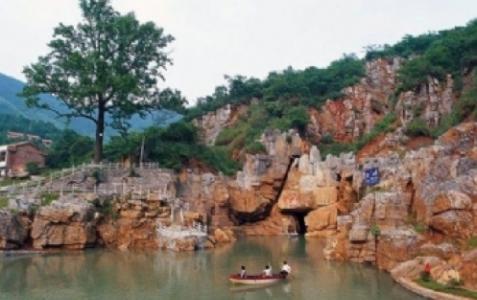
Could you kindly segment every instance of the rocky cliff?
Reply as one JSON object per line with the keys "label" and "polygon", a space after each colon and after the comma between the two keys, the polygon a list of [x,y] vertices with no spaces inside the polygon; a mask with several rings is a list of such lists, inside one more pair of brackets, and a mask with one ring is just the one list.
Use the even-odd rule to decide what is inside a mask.
{"label": "rocky cliff", "polygon": [[[79,249],[96,246],[119,248],[170,248],[178,250],[190,250],[210,247],[234,240],[236,235],[273,235],[304,234],[307,238],[326,238],[325,256],[330,259],[370,262],[392,273],[396,278],[406,276],[412,278],[423,263],[429,261],[437,267],[433,277],[442,282],[450,269],[456,269],[467,286],[475,289],[477,282],[474,273],[477,264],[475,252],[477,220],[477,123],[467,122],[449,130],[435,141],[430,138],[413,138],[405,135],[405,126],[418,117],[430,128],[438,126],[440,120],[450,113],[459,95],[453,90],[454,82],[450,75],[442,82],[432,78],[412,91],[396,93],[397,75],[402,59],[377,59],[366,64],[366,76],[358,83],[345,89],[341,98],[327,101],[320,109],[308,108],[309,122],[304,132],[265,129],[259,140],[265,149],[262,154],[244,154],[243,168],[234,176],[229,177],[192,166],[177,173],[159,168],[130,170],[109,168],[97,170],[84,170],[46,183],[28,195],[10,197],[10,207],[20,212],[4,210],[0,213],[0,248],[5,249],[24,248],[47,249],[52,248]],[[318,145],[326,135],[336,142],[352,142],[372,131],[376,124],[391,112],[397,116],[391,131],[377,136],[358,152],[322,157]],[[196,119],[204,143],[212,145],[222,129],[233,125],[247,110],[247,106],[227,106]],[[208,235],[201,237],[168,238],[177,226],[189,229],[196,225],[207,226]],[[375,184],[366,184],[365,173],[371,168],[377,172],[380,181]],[[44,205],[42,198],[46,192],[61,196],[51,204]]]}
{"label": "rocky cliff", "polygon": [[334,140],[342,142],[349,142],[370,131],[378,121],[386,114],[392,110],[391,96],[393,95],[397,84],[397,72],[402,62],[398,57],[393,59],[380,59],[368,62],[365,67],[366,71],[365,75],[360,82],[353,86],[344,89],[342,97],[334,100],[328,100],[319,110],[315,108],[310,108],[309,112],[310,116],[310,122],[307,129],[308,133],[318,141],[325,135],[330,135]]}

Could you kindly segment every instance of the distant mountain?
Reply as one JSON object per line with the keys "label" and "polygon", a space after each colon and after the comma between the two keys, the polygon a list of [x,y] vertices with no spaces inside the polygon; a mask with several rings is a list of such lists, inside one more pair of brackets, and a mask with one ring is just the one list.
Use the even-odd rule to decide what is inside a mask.
{"label": "distant mountain", "polygon": [[[49,122],[61,129],[68,128],[73,130],[83,135],[94,136],[95,128],[94,124],[88,120],[80,118],[76,118],[67,123],[65,119],[58,118],[54,113],[44,110],[32,108],[28,108],[25,104],[24,100],[17,95],[23,90],[24,83],[12,77],[0,73],[0,114],[10,114],[16,116],[20,116],[31,120]],[[155,125],[162,126],[166,126],[181,119],[181,115],[171,111],[165,110],[161,110],[147,115],[144,119],[137,115],[133,116],[130,121],[132,130],[140,130]],[[56,97],[49,95],[42,95],[41,99],[59,111],[69,111]],[[110,128],[106,128],[106,136],[114,135],[115,131]],[[111,120],[108,116],[107,122]]]}

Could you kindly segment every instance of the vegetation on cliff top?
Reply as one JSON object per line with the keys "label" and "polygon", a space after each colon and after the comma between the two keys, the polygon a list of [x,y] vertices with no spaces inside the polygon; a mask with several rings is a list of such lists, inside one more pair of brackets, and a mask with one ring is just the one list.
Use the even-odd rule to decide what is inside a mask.
{"label": "vegetation on cliff top", "polygon": [[210,167],[227,175],[232,175],[238,170],[239,166],[237,162],[231,159],[226,151],[219,147],[209,147],[201,144],[198,140],[197,129],[189,122],[182,121],[172,124],[166,128],[162,128],[152,127],[142,133],[133,133],[124,137],[117,136],[112,138],[105,148],[105,157],[114,161],[128,159],[135,163],[139,159],[142,146],[144,141],[144,161],[150,161],[159,162],[161,166],[175,170],[179,170],[184,166],[198,161]]}
{"label": "vegetation on cliff top", "polygon": [[399,71],[400,86],[397,91],[411,90],[426,82],[429,76],[443,80],[447,74],[451,74],[455,81],[455,89],[459,91],[462,87],[462,75],[471,70],[477,65],[477,20],[469,22],[467,26],[420,35],[415,37],[408,35],[403,38],[400,42],[392,46],[387,45],[370,47],[366,55],[366,59],[370,60],[380,57],[398,57],[410,58]]}
{"label": "vegetation on cliff top", "polygon": [[197,105],[189,109],[187,116],[190,120],[228,104],[249,104],[254,98],[261,103],[278,102],[274,106],[283,112],[290,105],[320,106],[325,100],[340,97],[343,89],[356,83],[360,78],[364,76],[364,62],[353,55],[346,55],[342,58],[333,62],[326,68],[310,67],[304,70],[296,70],[290,67],[280,72],[272,72],[263,80],[241,76],[230,77],[226,76],[227,86],[218,86],[213,94],[199,99]]}
{"label": "vegetation on cliff top", "polygon": [[[261,134],[269,128],[285,131],[294,127],[304,136],[309,119],[308,107],[320,107],[326,100],[340,97],[344,88],[357,83],[365,74],[364,63],[368,60],[384,57],[388,58],[399,56],[407,59],[399,73],[400,84],[396,92],[412,89],[427,81],[428,75],[443,80],[447,73],[453,75],[457,89],[462,86],[462,76],[476,65],[477,31],[477,21],[472,21],[466,26],[413,37],[407,36],[393,46],[386,45],[369,47],[365,59],[359,59],[353,55],[346,55],[325,68],[310,67],[303,70],[296,70],[290,67],[280,72],[272,72],[263,80],[241,76],[226,77],[226,85],[218,86],[212,95],[199,99],[197,105],[186,110],[183,106],[185,100],[178,91],[166,90],[162,94],[147,95],[180,110],[185,116],[185,120],[164,129],[153,127],[141,133],[129,133],[123,131],[121,136],[113,137],[106,147],[106,158],[110,160],[123,159],[127,157],[137,160],[144,139],[144,161],[159,161],[163,166],[178,169],[194,161],[199,161],[226,174],[233,174],[240,167],[231,157],[237,157],[237,153],[264,153],[266,148],[258,140]],[[197,136],[197,130],[189,121],[228,104],[248,104],[248,110],[233,126],[223,129],[217,137],[215,147],[201,146]],[[69,131],[55,133],[55,143],[49,152],[48,163],[50,167],[64,167],[91,159],[94,141]],[[418,117],[407,126],[407,134],[436,136],[465,119],[477,115],[477,92],[475,88],[465,91],[452,114],[443,118],[439,127],[431,130]],[[375,125],[372,131],[350,144],[335,143],[330,136],[324,136],[320,147],[324,155],[328,153],[338,154],[345,151],[357,151],[381,134],[393,130],[397,117],[391,113]],[[173,39],[151,24],[142,25],[136,22],[133,15],[121,16],[110,7],[107,0],[95,1],[81,1],[83,10],[87,10],[92,5],[99,5],[113,21],[110,25],[114,27],[115,22],[134,23],[133,29],[144,28],[156,33],[157,52]],[[54,82],[47,82],[40,78],[49,63],[57,65],[58,61],[41,60],[25,70],[30,82],[24,90],[24,95],[29,97],[30,104],[37,105],[35,95],[48,89]],[[77,113],[94,117],[98,125],[95,153],[98,159],[98,144],[104,125],[95,115],[98,111],[92,106],[84,112],[84,101],[88,96],[81,92],[82,87],[78,86],[72,91],[61,95],[74,110],[77,104]],[[57,30],[57,38],[50,43],[53,52],[69,57],[71,53],[65,53],[65,43],[70,42],[67,35],[78,30],[97,30],[87,27],[78,29],[61,25]],[[124,120],[132,113],[140,111],[149,107],[129,107],[127,103],[119,101],[118,107],[113,100],[111,108],[118,113],[115,124],[118,128],[128,127]],[[140,78],[131,78],[131,90],[121,90],[120,96],[110,96],[116,100],[131,94],[137,95],[132,85],[155,74],[150,73]],[[96,86],[99,82],[81,82],[89,87]],[[159,67],[167,65],[167,58],[157,62]],[[88,65],[88,58],[77,57],[78,61]],[[102,75],[115,70],[106,68]],[[47,130],[48,126],[34,126]],[[96,95],[103,90],[95,90]]]}

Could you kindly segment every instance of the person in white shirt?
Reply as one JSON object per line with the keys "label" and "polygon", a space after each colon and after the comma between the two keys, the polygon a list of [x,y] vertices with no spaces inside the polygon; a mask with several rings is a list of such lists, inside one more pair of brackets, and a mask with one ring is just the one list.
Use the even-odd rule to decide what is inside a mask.
{"label": "person in white shirt", "polygon": [[280,273],[282,276],[286,277],[291,273],[291,269],[290,265],[288,265],[287,261],[283,261],[283,263]]}
{"label": "person in white shirt", "polygon": [[246,270],[245,266],[241,266],[240,274],[240,278],[245,278],[246,276]]}
{"label": "person in white shirt", "polygon": [[272,271],[269,265],[266,265],[264,270],[263,271],[263,276],[267,277],[271,277],[272,275]]}

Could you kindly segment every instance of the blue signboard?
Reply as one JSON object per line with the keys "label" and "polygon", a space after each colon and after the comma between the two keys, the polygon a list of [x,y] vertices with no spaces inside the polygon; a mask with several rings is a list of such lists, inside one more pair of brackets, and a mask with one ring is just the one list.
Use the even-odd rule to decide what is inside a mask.
{"label": "blue signboard", "polygon": [[366,169],[364,172],[365,172],[365,181],[366,185],[371,186],[378,184],[380,180],[379,172],[378,168],[373,167],[373,168]]}

